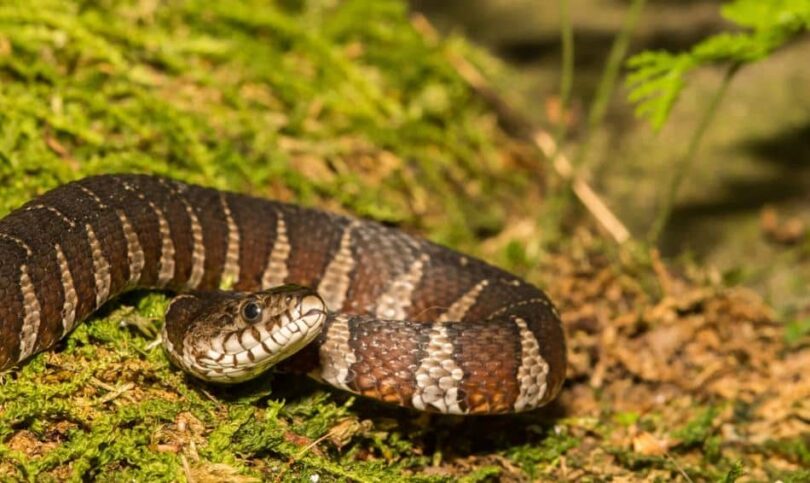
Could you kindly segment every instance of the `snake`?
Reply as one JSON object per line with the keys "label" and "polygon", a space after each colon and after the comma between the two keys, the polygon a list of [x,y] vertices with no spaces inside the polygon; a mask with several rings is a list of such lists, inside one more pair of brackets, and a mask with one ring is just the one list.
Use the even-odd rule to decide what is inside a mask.
{"label": "snake", "polygon": [[160,338],[169,360],[190,375],[212,384],[241,383],[270,369],[310,376],[330,386],[390,404],[428,412],[465,415],[516,413],[536,409],[555,399],[564,383],[566,367],[565,339],[559,313],[544,291],[505,270],[391,226],[295,204],[189,184],[171,178],[145,174],[107,174],[87,177],[58,186],[31,200],[0,219],[0,373],[12,371],[35,354],[51,348],[109,300],[133,289],[161,290],[174,295],[167,308]]}

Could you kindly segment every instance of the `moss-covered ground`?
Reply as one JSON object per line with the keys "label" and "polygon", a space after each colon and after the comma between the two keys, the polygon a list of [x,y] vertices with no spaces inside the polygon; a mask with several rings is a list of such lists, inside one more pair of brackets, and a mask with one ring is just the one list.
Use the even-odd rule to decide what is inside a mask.
{"label": "moss-covered ground", "polygon": [[515,272],[549,290],[562,309],[569,337],[571,368],[563,397],[549,408],[520,416],[469,419],[425,416],[359,399],[292,376],[272,375],[227,390],[193,382],[171,367],[160,349],[151,349],[169,294],[135,292],[109,304],[59,346],[0,378],[0,481],[222,481],[518,481],[552,479],[636,479],[733,480],[738,477],[800,481],[809,477],[808,386],[801,376],[810,363],[806,330],[787,331],[758,297],[710,271],[684,265],[671,270],[647,249],[619,250],[599,238],[567,209],[566,196],[546,196],[551,180],[543,158],[499,129],[496,117],[448,64],[447,55],[462,55],[492,68],[490,60],[460,40],[426,41],[410,24],[404,4],[391,0],[332,0],[114,1],[7,0],[0,3],[0,214],[57,185],[93,173],[144,172],[371,217],[481,257]]}

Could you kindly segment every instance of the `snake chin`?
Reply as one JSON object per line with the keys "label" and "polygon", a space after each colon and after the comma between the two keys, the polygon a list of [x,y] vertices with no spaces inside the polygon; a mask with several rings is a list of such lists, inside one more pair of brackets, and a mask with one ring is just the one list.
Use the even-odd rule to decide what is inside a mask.
{"label": "snake chin", "polygon": [[[206,381],[226,384],[242,382],[254,378],[279,362],[296,353],[318,336],[327,317],[327,309],[323,299],[310,289],[297,286],[282,286],[260,292],[250,293],[220,293],[185,296],[176,304],[184,303],[185,307],[175,309],[171,307],[167,313],[164,343],[173,361],[188,373]],[[178,326],[183,326],[182,335],[171,337],[173,332],[179,332]]]}

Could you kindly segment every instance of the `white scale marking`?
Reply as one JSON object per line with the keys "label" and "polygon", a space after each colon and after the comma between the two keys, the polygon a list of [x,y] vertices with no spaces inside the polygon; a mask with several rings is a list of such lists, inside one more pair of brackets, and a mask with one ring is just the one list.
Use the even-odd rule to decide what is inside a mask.
{"label": "white scale marking", "polygon": [[149,201],[149,205],[157,216],[159,225],[159,233],[161,240],[161,255],[159,264],[158,285],[165,286],[174,278],[175,268],[175,249],[171,234],[170,226],[162,210],[156,206],[153,202]]}
{"label": "white scale marking", "polygon": [[518,370],[517,377],[519,382],[520,392],[514,404],[514,410],[518,412],[531,409],[538,406],[546,393],[547,387],[547,378],[549,371],[549,366],[540,354],[539,345],[537,339],[529,329],[527,323],[522,318],[516,318],[515,323],[519,330],[521,349],[521,364]]}
{"label": "white scale marking", "polygon": [[75,227],[75,222],[66,216],[66,215],[56,208],[48,205],[40,204],[35,204],[27,207],[26,210],[31,211],[37,209],[42,209],[47,211],[55,215],[72,228]]}
{"label": "white scale marking", "polygon": [[444,324],[438,323],[431,328],[427,348],[427,353],[420,363],[415,375],[416,389],[412,397],[412,404],[416,409],[425,410],[430,406],[443,413],[458,414],[466,413],[460,406],[458,390],[464,375],[463,371],[453,359],[454,347],[448,336],[447,328]]}
{"label": "white scale marking", "polygon": [[55,246],[56,257],[60,272],[64,299],[61,313],[63,328],[63,335],[68,333],[74,326],[76,319],[76,312],[78,304],[78,298],[70,268],[61,246],[57,243]]}
{"label": "white scale marking", "polygon": [[206,254],[202,226],[194,210],[190,204],[185,198],[181,197],[190,220],[191,226],[193,247],[192,250],[192,270],[187,285],[188,288],[193,289],[197,288],[202,280],[204,273]]}
{"label": "white scale marking", "polygon": [[81,184],[76,184],[77,187],[94,200],[101,209],[106,208],[106,204],[104,204],[98,195],[94,192],[85,186]]}
{"label": "white scale marking", "polygon": [[[534,304],[539,304],[549,306],[549,302],[545,299],[541,298],[532,298],[513,303],[498,309],[489,315],[486,320],[492,320],[501,315],[517,307]],[[554,311],[556,315],[556,311],[552,310]]]}
{"label": "white scale marking", "polygon": [[136,286],[140,280],[145,263],[145,258],[143,250],[137,234],[129,220],[126,216],[123,210],[118,210],[117,212],[122,228],[123,233],[127,244],[127,257],[129,269],[129,282]]}
{"label": "white scale marking", "polygon": [[225,194],[220,194],[221,203],[226,220],[228,233],[227,234],[227,247],[225,261],[221,279],[225,282],[235,283],[239,280],[240,272],[240,260],[239,256],[240,248],[240,235]]}
{"label": "white scale marking", "polygon": [[350,391],[352,390],[348,387],[350,370],[352,366],[357,360],[353,351],[349,344],[350,334],[347,316],[341,315],[336,317],[330,326],[325,341],[319,349],[321,370],[320,378],[334,386]]}
{"label": "white scale marking", "polygon": [[376,316],[384,319],[395,320],[402,320],[406,318],[407,310],[412,303],[412,294],[424,275],[424,268],[429,260],[429,255],[423,254],[415,261],[411,265],[408,271],[395,278],[391,283],[385,293],[380,296],[375,312]]}
{"label": "white scale marking", "polygon": [[104,256],[101,245],[92,227],[88,222],[85,226],[86,232],[91,250],[93,265],[93,274],[95,283],[96,303],[96,308],[100,307],[108,298],[110,289],[111,281],[110,265],[108,261]]}
{"label": "white scale marking", "polygon": [[349,275],[354,268],[355,261],[351,251],[352,233],[355,223],[351,222],[345,227],[341,238],[339,247],[333,258],[329,263],[318,286],[317,291],[326,303],[328,309],[336,311],[341,309],[347,296],[350,283]]}
{"label": "white scale marking", "polygon": [[26,252],[26,257],[31,257],[33,252],[29,246],[24,242],[18,238],[13,236],[2,233],[0,233],[0,238],[5,239],[14,243]]}
{"label": "white scale marking", "polygon": [[182,203],[189,219],[192,238],[192,253],[191,257],[192,265],[191,271],[185,285],[189,289],[196,289],[200,284],[204,275],[206,254],[202,226],[196,212],[180,189],[163,178],[158,178],[159,183],[166,189]]}
{"label": "white scale marking", "polygon": [[462,321],[464,317],[472,306],[475,304],[481,292],[488,286],[489,282],[488,280],[484,279],[477,284],[455,302],[438,318],[438,322],[458,322]]}
{"label": "white scale marking", "polygon": [[18,360],[21,361],[28,358],[34,351],[36,344],[41,318],[41,308],[36,295],[35,289],[29,275],[27,265],[23,264],[20,268],[20,285],[23,299],[24,315],[20,338],[20,354]]}
{"label": "white scale marking", "polygon": [[286,225],[282,211],[277,212],[275,241],[268,257],[265,269],[262,278],[262,287],[265,289],[281,285],[284,283],[288,275],[287,260],[291,250],[291,246],[288,239]]}

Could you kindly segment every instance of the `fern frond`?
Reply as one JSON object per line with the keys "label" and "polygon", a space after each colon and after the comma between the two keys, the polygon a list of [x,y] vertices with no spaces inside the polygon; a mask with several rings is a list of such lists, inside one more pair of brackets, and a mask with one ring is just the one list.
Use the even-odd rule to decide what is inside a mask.
{"label": "fern frond", "polygon": [[686,84],[686,77],[689,72],[699,67],[714,64],[728,64],[740,66],[761,60],[777,49],[810,29],[810,0],[733,0],[722,7],[722,13],[725,18],[745,30],[737,33],[722,33],[712,36],[697,44],[689,52],[677,53],[645,51],[630,58],[627,63],[629,70],[626,82],[630,90],[628,98],[636,107],[636,115],[649,121],[655,130],[660,130],[668,118],[675,103]]}
{"label": "fern frond", "polygon": [[685,73],[693,67],[693,60],[689,55],[683,54],[674,55],[667,52],[658,52],[645,52],[630,59],[628,63],[632,70],[627,79],[627,83],[631,88],[629,95],[630,101],[636,105],[635,112],[637,116],[648,119],[657,131],[665,122],[680,93],[685,86],[684,77]]}

